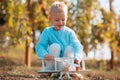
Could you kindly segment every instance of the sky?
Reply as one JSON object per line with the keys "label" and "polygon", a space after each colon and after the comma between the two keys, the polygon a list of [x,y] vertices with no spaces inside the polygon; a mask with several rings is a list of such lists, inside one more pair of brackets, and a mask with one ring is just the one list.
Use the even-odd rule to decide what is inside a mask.
{"label": "sky", "polygon": [[116,13],[120,15],[120,0],[115,0],[113,4],[114,9]]}
{"label": "sky", "polygon": [[[116,14],[119,15],[120,15],[120,0],[113,0],[113,4],[112,5]],[[108,12],[109,10],[109,0],[97,0],[100,2],[100,6],[103,8],[105,8]],[[69,0],[67,1],[71,1],[75,3],[78,1],[76,0]]]}
{"label": "sky", "polygon": [[[120,0],[114,0],[112,5],[115,13],[118,15],[120,15]],[[100,6],[104,8],[108,11],[109,11],[109,0],[99,0],[100,4]]]}

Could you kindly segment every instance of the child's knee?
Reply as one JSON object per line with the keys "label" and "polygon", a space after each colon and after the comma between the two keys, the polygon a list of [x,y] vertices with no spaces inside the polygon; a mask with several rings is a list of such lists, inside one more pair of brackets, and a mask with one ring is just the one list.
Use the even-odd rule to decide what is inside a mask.
{"label": "child's knee", "polygon": [[59,44],[55,43],[51,44],[53,45],[50,45],[49,49],[49,53],[54,55],[55,56],[59,56],[61,48]]}
{"label": "child's knee", "polygon": [[65,49],[64,53],[64,57],[74,57],[74,52],[72,46],[67,46]]}

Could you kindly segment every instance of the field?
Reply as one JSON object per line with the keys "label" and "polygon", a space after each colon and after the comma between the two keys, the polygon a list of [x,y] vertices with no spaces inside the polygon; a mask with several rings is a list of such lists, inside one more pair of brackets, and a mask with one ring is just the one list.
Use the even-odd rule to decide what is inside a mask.
{"label": "field", "polygon": [[[35,53],[33,53],[32,49],[31,52],[31,68],[28,68],[24,63],[25,53],[23,52],[25,52],[23,48],[17,48],[19,47],[15,48],[14,47],[14,51],[13,48],[7,49],[9,50],[1,51],[0,54],[0,80],[57,80],[57,77],[52,77],[54,76],[48,77],[47,75],[44,79],[42,76],[42,74],[38,74],[37,71],[38,70],[42,67],[39,66],[41,66],[41,62],[37,60],[37,57]],[[120,75],[119,77],[120,71],[120,60],[116,61],[115,66],[116,67],[112,70],[111,70],[104,65],[103,66],[103,62],[100,62],[100,66],[96,65],[96,61],[94,60],[88,61],[90,60],[86,61],[86,68],[92,70],[88,72],[84,72],[80,73],[84,76],[84,79],[82,80],[120,80]],[[78,79],[74,77],[75,80],[79,80]],[[66,80],[65,76],[64,75],[65,80]]]}

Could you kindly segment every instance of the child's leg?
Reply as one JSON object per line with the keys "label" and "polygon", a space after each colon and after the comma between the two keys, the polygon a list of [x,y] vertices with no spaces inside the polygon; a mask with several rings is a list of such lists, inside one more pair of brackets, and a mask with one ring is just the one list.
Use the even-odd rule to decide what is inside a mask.
{"label": "child's leg", "polygon": [[64,53],[64,57],[74,58],[74,52],[72,47],[71,46],[67,46],[65,49]]}
{"label": "child's leg", "polygon": [[70,63],[74,63],[74,52],[72,47],[71,46],[67,46],[65,49],[64,53],[64,57],[66,57],[70,58],[69,61]]}
{"label": "child's leg", "polygon": [[[51,44],[53,45],[50,45],[49,49],[48,49],[50,54],[54,55],[54,57],[59,57],[60,53],[60,48],[59,44],[55,43]],[[54,61],[51,61],[47,60],[46,63],[46,70],[54,70]]]}
{"label": "child's leg", "polygon": [[61,48],[59,44],[55,43],[51,44],[53,45],[50,45],[49,49],[49,53],[53,55],[55,56],[53,57],[59,57]]}
{"label": "child's leg", "polygon": [[[71,46],[67,46],[65,49],[64,53],[64,57],[67,57],[68,58],[67,62],[70,64],[74,64],[74,52],[72,47]],[[75,67],[74,66],[70,66],[68,69],[68,70],[73,71],[75,70]]]}
{"label": "child's leg", "polygon": [[[71,46],[67,46],[64,53],[64,57],[70,57],[70,58],[74,58],[74,51],[73,48]],[[74,61],[71,61],[71,63],[79,64],[79,60],[77,59],[74,60]],[[79,71],[80,70],[80,67],[76,67],[76,69],[75,69],[76,71]],[[73,67],[72,67],[73,68]],[[74,69],[73,70],[74,70]]]}

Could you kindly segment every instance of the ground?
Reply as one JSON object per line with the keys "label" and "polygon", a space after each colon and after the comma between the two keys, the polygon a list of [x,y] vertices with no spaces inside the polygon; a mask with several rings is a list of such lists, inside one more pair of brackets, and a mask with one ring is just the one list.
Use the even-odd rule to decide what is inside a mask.
{"label": "ground", "polygon": [[[25,57],[24,54],[25,51],[20,49],[14,49],[13,51],[13,47],[11,50],[4,52],[0,52],[0,80],[58,80],[58,78],[54,76],[55,77],[51,76],[52,77],[48,76],[44,76],[44,77],[43,79],[43,74],[39,74],[38,75],[37,70],[40,70],[41,69],[40,65],[41,67],[41,62],[37,60],[37,57],[35,53],[32,53],[31,56],[31,68],[29,68],[25,65],[24,60]],[[97,64],[96,66],[96,62],[95,60],[89,61],[89,60],[84,62],[86,62],[86,68],[91,70],[87,72],[83,72],[81,73],[84,77],[84,79],[82,80],[120,80],[120,75],[119,77],[120,71],[120,60],[118,60],[115,64],[115,68],[113,69],[107,69],[106,66],[101,63],[100,63],[99,67]],[[76,77],[74,77],[73,80],[80,80]],[[64,79],[65,80],[67,80],[65,74],[64,76],[63,75]]]}
{"label": "ground", "polygon": [[[37,70],[41,69],[38,67],[39,66],[41,65],[37,65],[37,67],[36,66],[32,67],[30,68],[32,69],[28,69],[27,66],[23,65],[25,64],[19,63],[17,62],[19,61],[13,61],[9,59],[4,57],[0,57],[0,80],[57,80],[57,77],[50,77],[46,76],[45,78],[41,77],[42,74],[38,74],[37,71]],[[91,70],[87,72],[84,72],[80,73],[84,76],[84,80],[120,80],[120,78],[119,74],[120,72],[115,72],[114,70],[109,70],[111,71],[107,70],[109,71],[103,70],[94,70],[96,69],[92,70],[91,68]],[[32,64],[33,65],[39,64],[37,60],[36,63]],[[75,80],[77,80],[79,79],[74,77]],[[65,78],[67,77],[64,77],[65,80],[66,80]]]}

